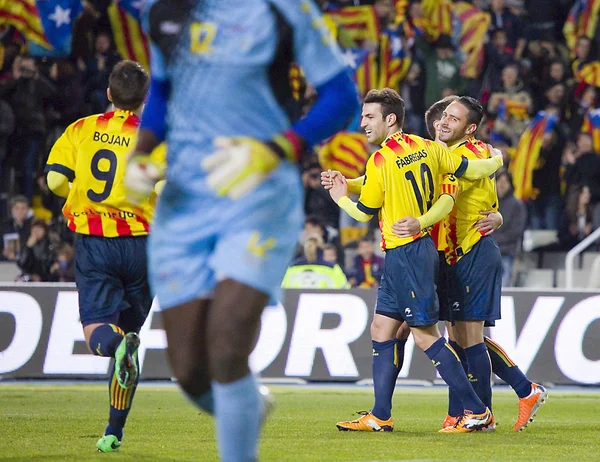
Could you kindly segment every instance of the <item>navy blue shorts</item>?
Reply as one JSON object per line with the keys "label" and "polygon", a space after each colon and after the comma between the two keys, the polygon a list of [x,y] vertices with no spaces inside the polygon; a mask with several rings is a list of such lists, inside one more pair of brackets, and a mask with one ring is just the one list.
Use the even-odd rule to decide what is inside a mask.
{"label": "navy blue shorts", "polygon": [[485,321],[493,325],[492,322],[501,318],[501,299],[502,265],[499,247],[492,237],[483,237],[475,246],[454,265],[448,265],[448,290],[452,321]]}
{"label": "navy blue shorts", "polygon": [[130,237],[108,238],[83,235],[77,234],[75,241],[75,279],[79,294],[80,321],[84,326],[95,323],[114,323],[127,332],[137,332],[142,326],[151,308],[152,300],[147,274],[146,237]]}
{"label": "navy blue shorts", "polygon": [[434,325],[438,321],[439,309],[438,299],[435,286],[439,264],[438,253],[432,239],[427,236],[414,242],[386,251],[384,271],[378,293],[375,312],[401,321],[406,321],[409,326],[413,327]]}
{"label": "navy blue shorts", "polygon": [[439,269],[437,286],[437,293],[439,301],[439,321],[452,321],[451,313],[448,300],[448,278],[447,273],[448,269],[448,265],[445,258],[445,254],[442,250],[438,252],[439,258]]}

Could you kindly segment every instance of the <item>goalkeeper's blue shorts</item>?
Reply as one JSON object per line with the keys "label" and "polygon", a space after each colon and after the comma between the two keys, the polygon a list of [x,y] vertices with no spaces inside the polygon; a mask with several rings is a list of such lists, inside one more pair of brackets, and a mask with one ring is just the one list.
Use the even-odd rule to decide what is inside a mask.
{"label": "goalkeeper's blue shorts", "polygon": [[275,170],[262,185],[241,199],[233,201],[225,197],[218,197],[206,187],[201,176],[195,181],[178,181],[168,175],[166,185],[158,202],[149,240],[148,254],[151,287],[163,310],[198,298],[210,298],[217,283],[224,279],[232,279],[252,287],[277,299],[284,274],[292,260],[297,247],[299,233],[303,225],[303,191],[297,167],[285,162]]}

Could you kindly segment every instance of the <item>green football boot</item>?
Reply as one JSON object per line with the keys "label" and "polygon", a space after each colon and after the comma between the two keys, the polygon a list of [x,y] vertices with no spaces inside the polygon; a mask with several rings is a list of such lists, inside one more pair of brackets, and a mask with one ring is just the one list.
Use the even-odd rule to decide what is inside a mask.
{"label": "green football boot", "polygon": [[105,435],[100,438],[96,444],[98,451],[103,453],[110,452],[114,452],[118,450],[121,444],[115,435]]}
{"label": "green football boot", "polygon": [[139,336],[135,333],[131,332],[126,334],[115,353],[115,371],[118,383],[123,388],[129,388],[136,382],[138,375],[138,364],[137,360],[140,341]]}

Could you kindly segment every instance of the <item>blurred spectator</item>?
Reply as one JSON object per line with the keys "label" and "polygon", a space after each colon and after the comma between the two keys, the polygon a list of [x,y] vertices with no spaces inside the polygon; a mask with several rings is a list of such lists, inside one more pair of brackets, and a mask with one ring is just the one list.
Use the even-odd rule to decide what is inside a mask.
{"label": "blurred spectator", "polygon": [[463,84],[460,74],[460,62],[456,56],[451,37],[447,35],[441,35],[433,46],[421,39],[418,42],[419,46],[424,57],[425,79],[425,97],[424,106],[428,107],[443,97],[455,94],[461,94],[463,88]]}
{"label": "blurred spectator", "polygon": [[47,282],[52,280],[51,269],[55,262],[54,247],[48,236],[48,227],[44,220],[39,219],[32,222],[30,232],[25,245],[20,251],[17,259],[17,263],[23,273],[20,278],[24,281],[43,282]]}
{"label": "blurred spectator", "polygon": [[323,260],[328,263],[334,265],[338,263],[339,255],[338,257],[337,248],[332,244],[326,244],[323,248]]}
{"label": "blurred spectator", "polygon": [[15,129],[15,119],[13,111],[10,105],[5,101],[0,99],[0,186],[0,193],[5,192],[8,185],[8,180],[4,176],[5,172],[3,167],[8,153],[8,142]]}
{"label": "blurred spectator", "polygon": [[80,75],[79,75],[76,67],[69,60],[59,60],[52,64],[49,75],[55,85],[57,92],[52,105],[53,113],[53,124],[62,132],[69,125],[84,115],[84,98]]}
{"label": "blurred spectator", "polygon": [[502,82],[501,77],[503,68],[513,61],[513,54],[507,44],[507,38],[505,29],[497,29],[491,32],[491,40],[485,45],[486,65],[486,72],[485,77],[487,88],[495,90],[502,86]]}
{"label": "blurred spectator", "polygon": [[16,129],[10,143],[12,147],[10,155],[10,162],[15,169],[20,181],[20,192],[30,200],[32,199],[35,176],[40,162],[40,152],[47,129],[45,111],[51,99],[55,94],[55,88],[50,82],[39,74],[35,60],[29,56],[23,56],[15,62],[15,66],[13,70],[13,79],[0,88],[0,97],[8,102],[12,108],[15,116]]}
{"label": "blurred spectator", "polygon": [[413,62],[405,78],[401,84],[400,93],[405,103],[405,115],[404,130],[409,133],[424,134],[424,124],[423,115],[425,112],[425,107],[423,103],[424,93],[424,88],[421,67],[418,62]]}
{"label": "blurred spectator", "polygon": [[300,236],[300,244],[303,248],[305,242],[308,237],[316,234],[320,236],[324,244],[331,244],[335,246],[337,250],[338,259],[338,263],[343,264],[343,252],[338,235],[336,230],[327,227],[324,220],[319,215],[310,215],[306,217],[305,222],[304,229]]}
{"label": "blurred spectator", "polygon": [[312,234],[306,236],[303,248],[303,254],[287,270],[282,283],[282,288],[307,289],[313,288],[328,289],[339,289],[346,288],[348,284],[344,273],[339,265],[326,262],[323,258],[322,251],[324,243],[320,234]]}
{"label": "blurred spectator", "polygon": [[86,101],[90,104],[90,109],[91,113],[102,113],[106,111],[109,105],[106,89],[108,88],[108,82],[109,76],[113,68],[121,59],[117,52],[112,49],[112,38],[108,32],[99,32],[95,39],[95,54],[86,60],[79,59],[79,63],[80,70],[84,72],[84,80]]}
{"label": "blurred spectator", "polygon": [[558,229],[563,206],[560,187],[560,171],[562,163],[562,156],[565,140],[557,125],[555,129],[544,135],[536,167],[532,176],[532,183],[537,192],[536,198],[528,203],[530,224],[533,229]]}
{"label": "blurred spectator", "polygon": [[349,278],[349,282],[352,287],[359,287],[363,288],[378,287],[384,268],[384,259],[374,254],[374,245],[373,240],[367,237],[363,237],[359,241],[357,252],[358,253],[354,260],[352,268],[348,269]]}
{"label": "blurred spectator", "polygon": [[74,248],[68,244],[63,244],[56,253],[56,261],[52,266],[50,270],[53,280],[57,282],[75,282]]}
{"label": "blurred spectator", "polygon": [[29,203],[26,197],[21,195],[16,195],[10,201],[10,216],[3,224],[2,229],[3,239],[0,243],[2,246],[2,256],[7,260],[15,262],[20,251],[25,245],[30,233],[30,229],[33,218],[33,214],[29,207]]}
{"label": "blurred spectator", "polygon": [[499,199],[499,210],[505,219],[503,225],[494,231],[493,235],[501,251],[503,268],[502,285],[506,287],[511,286],[514,260],[520,252],[523,233],[527,222],[527,213],[526,206],[518,199],[514,195],[514,190],[512,181],[512,177],[507,170],[501,169],[496,174],[496,186]]}
{"label": "blurred spectator", "polygon": [[572,151],[566,148],[563,156],[563,162],[566,166],[563,178],[566,183],[567,191],[575,187],[586,184],[590,186],[591,201],[595,203],[600,201],[600,156],[593,152],[592,137],[586,133],[579,133],[577,140],[576,150]]}
{"label": "blurred spectator", "polygon": [[583,82],[581,82],[573,88],[573,95],[571,103],[570,112],[569,127],[572,134],[576,134],[580,132],[585,116],[589,110],[595,107],[597,96],[597,90],[595,87],[588,85]]}
{"label": "blurred spectator", "polygon": [[590,189],[586,184],[572,189],[568,194],[566,207],[559,230],[558,236],[560,244],[563,250],[567,251],[571,249],[588,236],[592,230],[593,208],[591,201]]}
{"label": "blurred spectator", "polygon": [[498,90],[492,92],[488,105],[488,111],[497,117],[494,123],[494,131],[509,140],[513,146],[516,146],[521,135],[526,128],[530,120],[529,116],[532,110],[532,101],[528,90],[524,87],[523,82],[519,80],[518,67],[514,62],[504,67],[502,71],[502,87]]}
{"label": "blurred spectator", "polygon": [[315,161],[311,163],[307,166],[302,174],[302,181],[304,186],[305,194],[304,210],[306,215],[315,215],[320,217],[325,221],[325,225],[333,229],[338,230],[339,226],[340,209],[331,198],[328,193],[321,185],[320,178],[322,169],[319,163]]}
{"label": "blurred spectator", "polygon": [[503,29],[506,33],[507,41],[507,45],[510,51],[517,60],[521,58],[527,41],[524,39],[523,30],[520,18],[511,11],[506,5],[505,0],[491,0],[490,5],[489,13],[491,17],[491,30]]}

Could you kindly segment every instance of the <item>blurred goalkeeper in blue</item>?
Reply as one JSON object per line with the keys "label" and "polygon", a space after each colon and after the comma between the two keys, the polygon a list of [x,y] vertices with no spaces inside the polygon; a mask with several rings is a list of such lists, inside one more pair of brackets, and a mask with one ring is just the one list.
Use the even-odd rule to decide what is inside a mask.
{"label": "blurred goalkeeper in blue", "polygon": [[[149,242],[150,282],[162,308],[171,368],[185,394],[198,408],[215,415],[219,452],[223,461],[256,461],[259,434],[268,399],[249,370],[248,359],[260,326],[260,316],[270,297],[276,297],[303,224],[303,192],[297,165],[304,151],[342,129],[358,110],[358,97],[338,47],[312,0],[157,0],[147,7],[145,22],[151,39],[152,80],[149,99],[143,114],[138,144],[126,171],[130,196],[139,200],[149,194],[162,173],[147,155],[163,139],[168,144],[166,185],[159,200]],[[317,89],[318,99],[301,120],[291,120],[293,98],[288,76],[292,60],[300,65],[308,83]]]}

